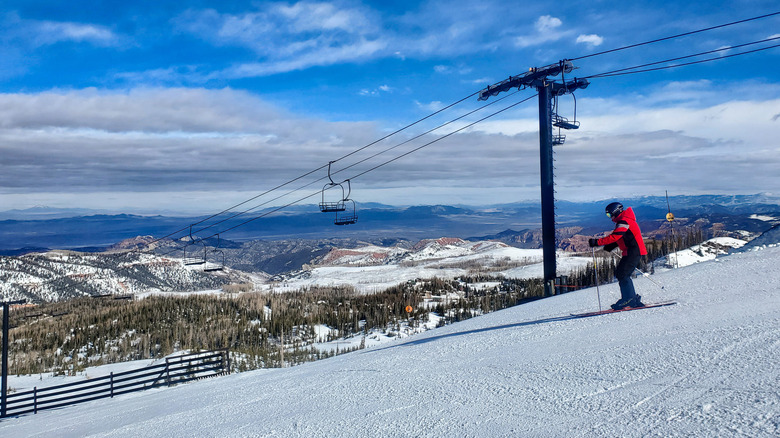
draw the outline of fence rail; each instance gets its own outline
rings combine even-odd
[[[136,370],[125,371],[83,381],[40,388],[7,394],[7,403],[3,410],[5,417],[37,412],[41,410],[61,407],[163,386],[167,386],[230,373],[230,361],[228,349],[194,353],[168,358],[162,363]]]

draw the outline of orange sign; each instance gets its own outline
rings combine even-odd
[[[413,307],[411,305],[407,305],[405,309],[407,313],[411,313],[413,311]]]

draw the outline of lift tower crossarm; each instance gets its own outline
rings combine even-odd
[[[486,100],[490,97],[509,90],[513,88],[522,88],[541,85],[548,76],[557,76],[563,73],[570,73],[574,69],[571,61],[563,60],[558,63],[549,65],[544,67],[531,67],[528,72],[515,76],[510,76],[508,79],[487,87],[479,93],[478,100]]]

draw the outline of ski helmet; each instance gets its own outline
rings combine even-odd
[[[624,211],[624,208],[622,204],[618,202],[613,202],[606,206],[605,211],[607,216],[611,218],[615,217]]]

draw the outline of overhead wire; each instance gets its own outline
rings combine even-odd
[[[774,16],[780,15],[780,11],[778,11],[749,18],[709,27],[651,40],[639,43],[632,44],[599,52],[568,59],[571,61],[579,60],[602,55],[615,52],[634,48],[669,40],[704,32],[727,27]]]
[[[767,39],[735,46],[728,47],[675,58],[620,69],[583,77],[584,79],[610,77],[668,69],[709,62],[745,55],[770,49],[780,47],[780,44],[777,44],[746,51],[712,58],[652,68],[642,69],[644,67],[661,64],[708,54],[730,50],[737,48],[769,41],[780,39],[780,36]]]
[[[187,230],[194,225],[198,225],[257,199],[294,182],[304,178],[327,167],[328,163],[276,186],[248,199],[189,225],[145,244],[148,247],[166,238],[168,238]],[[380,142],[384,140],[424,121],[471,98],[479,92],[475,92],[470,95],[460,99],[424,117],[406,125],[380,138],[338,158],[331,162],[337,162],[347,158]]]
[[[537,96],[535,93],[534,95],[519,101],[463,126],[433,140],[375,166],[357,174],[352,176],[350,180],[355,179],[420,150],[431,145],[495,116],[519,105]],[[202,240],[208,239],[235,229],[301,202],[316,195],[320,194],[320,191],[316,191],[301,198],[257,216],[207,237]]]
[[[351,164],[333,173],[334,175],[347,170],[385,153],[402,146],[475,113],[500,102],[514,95],[520,91],[516,91],[463,114],[402,142],[374,154],[368,157]],[[182,230],[191,230],[190,236],[193,233],[197,234],[224,223],[239,216],[243,215],[303,189],[328,178],[324,176],[318,179],[291,190],[283,194],[216,222],[203,227],[194,231],[190,229],[194,225],[205,222],[205,220],[200,221],[182,229]],[[262,215],[256,217],[232,227],[222,230],[207,237],[196,239],[200,242],[214,237],[250,222],[277,212],[314,196],[322,192],[317,191],[282,206],[269,211]],[[179,251],[183,251],[189,243],[185,243],[183,248],[174,248],[169,251],[158,253],[160,255],[168,255]],[[428,116],[428,118],[447,109],[461,102],[463,100],[447,106]],[[147,246],[159,241],[176,233],[171,234],[160,238],[147,244]],[[360,151],[356,150],[340,158],[340,160]],[[212,218],[226,211],[210,216]],[[372,145],[382,140],[379,140],[371,143]],[[468,97],[472,97],[477,93],[474,93]],[[264,194],[271,193],[271,189]],[[289,184],[288,182],[277,187]],[[303,176],[295,179],[300,180]],[[406,126],[409,128],[412,124]],[[359,150],[365,149],[365,146]],[[453,133],[449,133],[446,137]]]
[[[351,164],[332,173],[333,176],[374,158],[420,138],[435,131],[473,114],[514,95],[516,91],[468,112],[454,119],[448,121],[397,144]],[[318,182],[326,180],[326,175],[320,178],[269,200],[214,223],[199,229],[195,231],[196,234],[250,212],[273,202]]]

